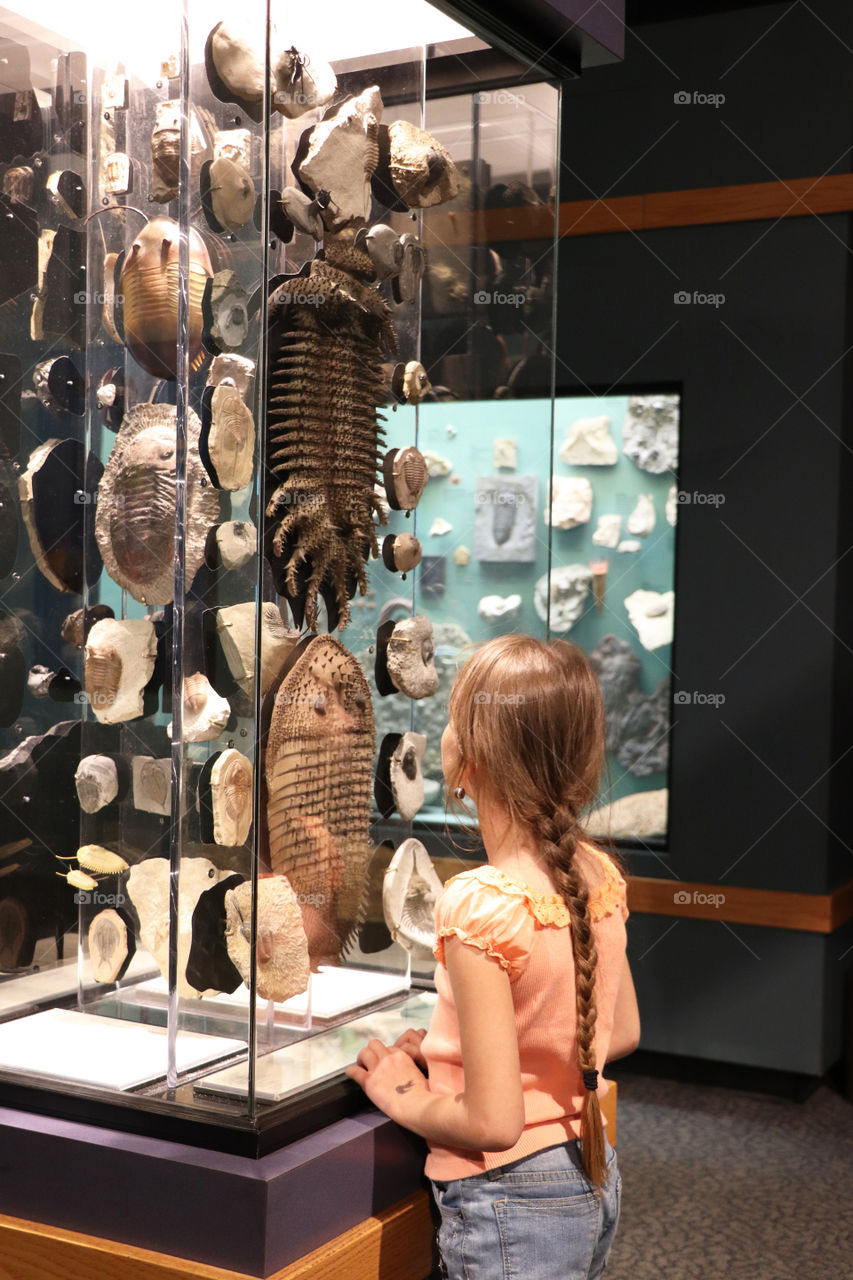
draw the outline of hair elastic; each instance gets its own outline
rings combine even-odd
[[[583,1079],[583,1083],[586,1089],[590,1091],[596,1091],[598,1086],[598,1069],[587,1069],[582,1072]]]

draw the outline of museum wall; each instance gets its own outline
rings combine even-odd
[[[633,874],[713,885],[825,895],[851,880],[849,715],[851,684],[850,386],[845,355],[850,342],[850,218],[844,213],[564,236],[561,242],[557,356],[561,390],[679,384],[683,395],[679,487],[686,499],[679,508],[669,851],[631,853]],[[853,15],[841,0],[815,7],[781,4],[639,26],[628,34],[624,65],[591,70],[564,91],[560,201],[818,178],[851,169],[850,75],[853,68]],[[853,959],[853,924],[828,934],[634,912],[628,934],[644,1024],[641,1048],[800,1072],[820,1073],[841,1055],[843,990]]]

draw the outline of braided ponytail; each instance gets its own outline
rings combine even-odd
[[[530,825],[541,841],[545,865],[570,912],[576,995],[578,1063],[582,1073],[596,1070],[594,1041],[597,1016],[595,989],[597,955],[588,906],[588,890],[574,861],[574,855],[578,841],[578,824],[571,808],[566,804],[554,806],[552,814],[541,816]],[[585,1087],[581,1116],[581,1140],[584,1168],[588,1178],[596,1186],[601,1186],[606,1179],[606,1165],[603,1123],[597,1091]]]
[[[587,838],[579,819],[597,797],[606,744],[604,706],[598,681],[583,650],[562,639],[544,642],[514,633],[489,642],[477,650],[458,675],[450,698],[449,715],[458,748],[457,772],[461,778],[466,763],[473,763],[485,778],[501,780],[496,802],[504,807],[509,818],[529,830],[542,852],[543,862],[570,913],[576,992],[578,1062],[584,1079],[581,1140],[584,1168],[591,1183],[598,1188],[607,1180],[603,1123],[595,1085],[596,974],[597,956],[585,882],[574,858],[578,844]],[[447,776],[450,789],[460,778]]]

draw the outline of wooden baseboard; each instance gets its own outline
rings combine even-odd
[[[82,1234],[0,1215],[0,1280],[254,1280],[246,1274]],[[269,1280],[378,1280],[421,1280],[432,1271],[432,1226],[427,1192],[418,1192],[381,1214],[371,1218],[298,1261],[275,1273]]]

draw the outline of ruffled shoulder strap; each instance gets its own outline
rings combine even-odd
[[[562,927],[570,923],[570,912],[561,895],[541,893],[497,868],[490,865],[482,865],[460,874],[475,880],[480,884],[490,886],[509,898],[524,902],[530,912],[540,925]],[[448,884],[462,877],[453,877]]]
[[[590,888],[589,892],[588,907],[591,919],[597,921],[620,909],[624,921],[628,916],[626,882],[613,861],[607,854],[590,844],[585,844],[581,847],[592,857],[603,872],[603,877],[597,885]]]

